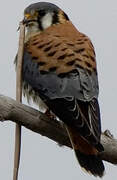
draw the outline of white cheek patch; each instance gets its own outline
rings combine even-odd
[[[45,29],[51,26],[52,25],[53,15],[52,13],[48,13],[43,17],[41,23],[42,21],[42,25],[43,29]]]

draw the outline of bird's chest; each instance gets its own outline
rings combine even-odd
[[[23,67],[22,71],[22,75],[23,81],[22,86],[24,97],[26,97],[29,104],[31,100],[39,106],[40,110],[45,111],[46,108],[47,110],[47,106],[46,105],[40,97],[39,90],[39,89],[43,89],[39,86],[39,82],[38,77],[39,77],[38,66],[37,64],[29,59],[29,61],[27,61],[27,58],[29,58],[29,55],[25,53],[24,56]]]

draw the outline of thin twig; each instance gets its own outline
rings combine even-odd
[[[20,31],[19,44],[18,53],[17,60],[16,81],[16,99],[18,102],[22,102],[22,64],[24,45],[25,29],[25,27],[23,23],[21,21],[20,26]],[[18,173],[20,158],[21,142],[21,126],[17,124],[16,123],[15,139],[15,145],[14,162],[14,167],[13,176],[13,180],[17,180],[18,178]]]

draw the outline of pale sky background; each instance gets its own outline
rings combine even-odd
[[[109,129],[117,139],[117,79],[117,10],[117,0],[69,0],[51,0],[50,2],[60,6],[69,16],[72,21],[78,29],[88,35],[91,39],[95,47],[97,58],[100,92],[99,100],[100,104],[102,120],[102,130]],[[61,148],[54,142],[45,137],[40,136],[40,135],[23,128],[22,135],[22,147],[20,167],[19,180],[55,180],[91,180],[95,180],[96,178],[85,173],[81,170],[73,153],[71,150],[65,147]],[[11,1],[5,0],[1,1],[0,10],[0,54],[1,58],[0,63],[0,94],[2,94],[15,98],[15,77],[16,77],[14,69],[13,62],[18,46],[18,32],[16,31],[20,20],[22,20],[24,8],[30,4],[39,1],[27,0],[13,0]],[[8,122],[0,123],[0,180],[12,180],[14,148],[14,123]],[[106,174],[102,179],[105,180],[115,179],[117,176],[117,167],[105,162]]]

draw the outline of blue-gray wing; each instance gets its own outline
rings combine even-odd
[[[77,129],[81,136],[85,138],[85,140],[94,146],[100,151],[104,149],[100,143],[99,144],[101,131],[100,118],[100,114],[98,102],[97,98],[99,89],[98,88],[98,83],[96,67],[95,60],[95,54],[92,45],[89,45],[89,49],[87,48],[90,43],[85,40],[84,47],[76,46],[71,47],[67,42],[63,41],[63,39],[55,37],[48,38],[41,41],[40,35],[30,40],[25,46],[24,58],[23,67],[23,81],[31,86],[36,95],[40,97],[53,112],[64,122],[68,125],[72,126]],[[64,49],[64,51],[61,50]]]

